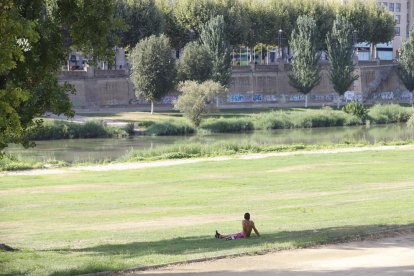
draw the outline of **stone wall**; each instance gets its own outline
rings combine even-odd
[[[217,105],[224,107],[241,106],[245,107],[276,106],[303,106],[306,97],[293,89],[288,82],[288,75],[291,71],[291,64],[267,65],[253,65],[234,67],[231,82],[227,96],[217,100]],[[145,104],[144,100],[135,98],[133,85],[129,79],[129,74],[127,70],[95,70],[90,66],[86,71],[72,71],[62,72],[60,76],[60,82],[66,81],[74,85],[77,91],[76,95],[70,96],[76,108],[87,108],[131,106]],[[390,62],[368,61],[357,64],[356,72],[360,77],[345,95],[345,101],[360,100],[371,103],[378,102],[411,102],[412,96],[406,89],[399,79],[396,73],[396,65]],[[336,104],[338,95],[334,91],[328,75],[328,64],[321,64],[321,80],[318,86],[314,88],[308,96],[308,105],[331,105]],[[177,97],[177,92],[172,92],[159,103],[169,106]]]

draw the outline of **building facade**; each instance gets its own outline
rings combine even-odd
[[[395,58],[398,56],[397,51],[401,48],[403,43],[409,36],[410,28],[413,22],[414,14],[414,0],[394,0],[386,1],[376,1],[385,7],[394,14],[396,22],[395,32],[395,36],[392,42],[393,50],[393,57]]]

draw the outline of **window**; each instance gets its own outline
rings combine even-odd
[[[399,15],[397,15],[395,16],[396,24],[400,24],[401,20],[401,16]]]
[[[400,3],[396,3],[395,6],[395,11],[397,12],[401,12],[401,4]]]
[[[394,12],[394,3],[389,3],[389,10],[393,12]]]
[[[400,36],[400,27],[395,27],[395,36]]]

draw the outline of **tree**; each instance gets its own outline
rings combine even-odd
[[[116,37],[109,36],[112,29],[117,26],[117,20],[113,17],[114,3],[109,0],[97,0],[85,1],[69,0],[65,1],[49,0],[3,0],[0,5],[0,133],[0,151],[6,147],[11,141],[28,146],[30,144],[25,133],[28,128],[41,124],[41,120],[34,120],[48,111],[58,114],[73,115],[72,107],[68,94],[75,90],[68,84],[59,85],[57,77],[61,66],[65,61],[70,47],[75,47],[87,54],[92,53],[95,58],[104,59],[108,57],[109,50]]]
[[[151,114],[153,114],[154,102],[159,100],[171,90],[174,88],[174,82],[176,75],[175,60],[172,55],[172,51],[169,40],[165,35],[155,36],[153,35],[140,41],[133,50],[131,55],[132,67],[131,79],[135,87],[137,97],[142,97],[146,100],[151,102]]]
[[[355,0],[350,0],[346,5],[342,5],[339,9],[338,14],[345,17],[348,21],[352,23],[355,29],[358,33],[358,42],[369,42],[371,51],[370,55],[372,59],[376,58],[375,53],[375,45],[378,43],[385,43],[391,41],[394,35],[395,29],[395,18],[386,8],[372,0],[365,1]]]
[[[158,0],[156,4],[162,13],[164,18],[164,24],[163,33],[169,37],[172,47],[176,49],[182,49],[189,40],[189,30],[187,30],[181,25],[180,25],[175,16],[174,11],[174,7],[169,0]]]
[[[179,85],[179,91],[183,92],[174,105],[174,108],[182,112],[193,122],[195,126],[199,127],[201,120],[201,116],[208,111],[207,107],[214,99],[216,97],[224,93],[225,93],[226,89],[219,83],[210,80],[200,83],[193,81],[187,81]]]
[[[140,40],[151,35],[157,35],[161,33],[165,24],[164,16],[162,12],[153,0],[117,0],[116,11],[117,16],[123,18],[127,26],[127,30],[121,33],[121,41],[123,46],[134,46]]]
[[[185,46],[181,57],[177,64],[178,78],[179,81],[194,80],[199,82],[203,82],[210,79],[212,71],[212,65],[211,57],[206,47],[196,42],[191,42]]]
[[[213,65],[211,79],[219,83],[225,87],[229,85],[232,70],[231,65],[231,61],[229,45],[225,35],[225,24],[223,16],[220,15],[214,18],[213,18],[203,26],[200,38],[202,43],[206,48],[211,56]]]
[[[402,49],[399,61],[398,74],[401,80],[407,89],[412,93],[411,103],[414,108],[413,102],[414,104],[414,28],[411,28],[408,40],[403,43]]]
[[[292,66],[292,74],[289,75],[289,81],[290,85],[305,95],[305,107],[307,107],[307,95],[320,81],[320,74],[319,76],[320,69],[318,63],[320,55],[317,48],[316,33],[316,25],[315,20],[307,16],[300,16],[297,21],[297,28],[293,31],[290,42],[290,45],[293,51],[294,59]]]
[[[332,30],[328,35],[326,39],[327,50],[328,58],[330,62],[329,76],[335,90],[341,98],[344,94],[358,77],[354,73],[355,66],[354,66],[352,58],[354,53],[353,50],[353,29],[352,24],[343,17],[338,17],[334,22]],[[338,97],[338,108],[340,102]]]
[[[386,43],[392,40],[395,34],[395,27],[396,21],[394,15],[389,12],[384,6],[379,4],[375,1],[370,1],[368,7],[368,15],[369,20],[368,22],[369,30],[367,34],[367,40],[371,45],[371,58],[373,59],[377,58],[376,53],[376,44],[381,43]]]

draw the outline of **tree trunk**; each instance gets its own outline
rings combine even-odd
[[[154,106],[154,104],[152,100],[151,101],[151,114],[153,114]]]
[[[412,108],[414,108],[414,91],[410,92],[412,93],[411,102]]]
[[[340,107],[340,105],[341,95],[338,95],[337,104],[337,109],[341,108]]]
[[[376,44],[372,43],[370,45],[370,60],[375,60],[376,56],[375,58],[375,45]]]

